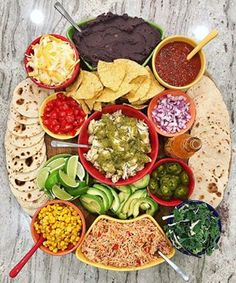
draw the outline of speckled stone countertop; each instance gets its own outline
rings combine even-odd
[[[227,0],[168,0],[126,0],[122,1],[104,0],[93,0],[87,1],[77,0],[65,0],[61,2],[76,20],[82,20],[109,11],[116,12],[120,14],[127,12],[132,16],[139,16],[155,22],[164,27],[166,35],[185,34],[199,40],[209,31],[214,28],[219,29],[219,36],[205,48],[207,60],[207,69],[220,89],[230,113],[233,144],[232,164],[229,182],[225,197],[219,208],[222,217],[223,231],[219,249],[210,257],[206,256],[199,259],[177,253],[173,260],[184,269],[191,277],[190,282],[217,283],[236,282],[236,191],[235,187],[236,175],[235,157],[236,139],[235,117],[236,101],[236,66],[235,62],[236,50],[236,27],[236,0],[231,1]],[[10,269],[32,245],[32,241],[29,229],[29,218],[23,213],[9,189],[5,165],[5,153],[3,144],[10,99],[15,86],[26,76],[23,67],[22,59],[27,45],[37,36],[44,33],[56,33],[65,34],[69,24],[53,8],[54,1],[48,0],[0,0],[0,85],[0,132],[0,154],[0,162],[1,166],[0,177],[0,223],[1,227],[0,246],[0,283],[10,282],[8,275]],[[14,282],[27,283],[43,283],[56,282],[61,283],[72,282],[103,283],[107,282],[128,283],[132,282],[147,283],[158,282],[162,283],[183,282],[171,268],[165,263],[150,269],[137,272],[115,272],[100,270],[77,261],[73,254],[62,257],[51,257],[39,251],[25,267]]]

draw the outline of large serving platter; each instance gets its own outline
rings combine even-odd
[[[64,153],[75,155],[78,155],[78,150],[77,148],[69,147],[53,147],[50,143],[58,137],[55,135],[50,135],[50,131],[45,131],[46,133],[44,137],[44,141],[46,146],[46,159],[49,159],[54,156],[59,154]],[[111,266],[101,265],[98,263],[91,262],[87,259],[86,258],[78,248],[76,253],[78,258],[79,259],[85,263],[90,264],[97,267],[106,269],[111,270],[118,270],[123,271],[144,269],[150,267],[154,266],[154,265],[162,263],[163,261],[162,259],[158,260],[154,263],[147,264],[142,266],[137,266],[121,268],[116,268]],[[88,233],[90,232],[92,227],[91,226],[92,224],[96,224],[98,220],[102,218],[103,216],[98,216],[98,215],[90,213],[83,207],[79,200],[79,198],[75,198],[77,199],[71,201],[82,211],[86,221],[86,226]],[[173,210],[175,209],[175,206],[167,205],[168,206],[160,205],[159,205],[158,209],[153,216],[159,226],[164,229],[167,223],[163,220],[163,216],[169,216],[173,214]],[[158,156],[156,160],[152,160],[152,164],[161,159],[167,157],[165,154],[164,148],[164,144],[166,144],[168,135],[165,137],[166,136],[159,134],[155,133],[153,134],[158,136],[159,145],[158,146]],[[152,56],[155,51],[153,51],[148,57],[142,65],[144,66],[149,65],[150,69],[149,70],[153,68],[154,70],[153,64],[151,67],[151,60],[150,60]],[[87,69],[87,73],[95,70],[92,66],[85,61],[83,71]],[[164,33],[162,29],[157,25],[153,23],[149,23],[152,27],[159,30],[161,34],[161,39],[163,39]],[[67,37],[72,41],[74,30],[73,28],[69,28],[67,32]],[[69,142],[74,143],[78,143],[78,136],[70,139],[67,138],[66,141]],[[147,108],[141,110],[140,111],[146,115],[147,115]],[[87,23],[90,21],[85,21],[87,22],[80,23],[79,26],[83,27]],[[207,203],[212,205],[215,199],[213,196],[213,202],[211,198],[210,202],[206,201]],[[211,78],[207,71],[205,71],[204,76]],[[119,104],[123,104],[122,100],[120,101],[119,99],[114,103]],[[172,253],[167,256],[172,257],[174,254],[174,250],[172,250]],[[135,221],[135,219],[128,219],[127,222],[131,222]],[[195,107],[194,110],[194,115],[191,120],[195,119]],[[40,115],[40,120],[42,117],[42,112],[39,111]],[[90,116],[86,114],[84,119],[86,119]],[[42,130],[44,127],[43,122],[41,121]],[[104,217],[104,218],[109,220],[109,216],[104,216]],[[147,101],[150,101],[150,99],[147,99],[146,104],[144,107],[147,107]],[[72,200],[72,195],[70,199],[65,199],[61,198],[61,199],[66,200]],[[122,222],[123,220],[113,220],[119,222],[123,223]],[[79,130],[74,134],[78,134],[80,132],[80,128]],[[185,158],[184,162],[188,165],[188,160],[187,162]],[[190,183],[187,183],[186,188],[187,190],[187,187],[191,182],[187,181]],[[209,194],[211,187],[210,189],[208,185],[208,192]],[[221,192],[220,196],[222,200],[223,196]],[[195,181],[199,182],[199,178],[198,177]],[[215,206],[214,204],[214,208],[218,205],[217,201]],[[120,218],[121,218],[119,214],[115,215]],[[152,120],[148,117],[148,122]],[[208,117],[203,117],[203,119],[208,119]],[[87,125],[87,123],[83,121],[84,125]],[[150,192],[146,185],[145,189],[147,188],[149,193]],[[81,162],[84,166],[83,162],[82,157]],[[107,184],[114,185],[111,182]],[[218,193],[217,191],[213,191],[213,193]],[[182,88],[183,91],[186,91],[186,89]],[[149,131],[149,135],[151,135],[151,131]],[[54,194],[55,198],[58,195]],[[27,211],[32,213],[32,210]],[[221,228],[220,223],[220,219],[219,221],[219,225]],[[204,62],[204,69],[205,67],[205,60]],[[59,137],[57,138],[59,139],[64,139]],[[148,174],[152,172],[149,170]],[[185,197],[189,196],[187,193]],[[107,179],[104,176],[104,180]],[[159,202],[159,204],[164,204],[160,202]],[[110,215],[109,211],[107,214]],[[194,181],[191,183],[194,184]],[[56,96],[58,95],[54,95],[54,97]],[[223,105],[223,101],[222,99],[222,103]],[[192,121],[192,125],[194,121]],[[76,135],[72,135],[70,136],[74,136]],[[219,153],[222,151],[218,151]],[[181,184],[181,180],[179,183]],[[45,102],[47,99],[46,97]],[[104,102],[103,107],[105,104]],[[51,198],[53,195],[52,193]],[[78,101],[80,101],[79,98]],[[148,124],[147,121],[146,124]],[[105,180],[104,183],[106,183]],[[146,71],[147,73],[147,68]],[[104,87],[105,89],[105,84]],[[49,99],[50,101],[50,96]],[[216,113],[211,113],[214,114]],[[78,163],[78,158],[77,161]],[[191,172],[191,167],[190,170]],[[227,176],[228,178],[228,173]],[[100,181],[102,184],[101,180]],[[216,182],[217,184],[217,179]],[[82,197],[81,200],[82,202]],[[200,200],[202,199],[197,199]],[[217,241],[219,240],[218,238]]]

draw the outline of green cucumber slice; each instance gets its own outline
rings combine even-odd
[[[59,170],[58,175],[60,183],[66,188],[77,188],[79,185],[79,183],[74,180],[61,170]]]
[[[98,184],[94,184],[93,187],[98,189],[104,192],[106,195],[109,201],[109,208],[111,208],[113,201],[114,197],[113,199],[113,195],[110,190],[111,189],[109,189],[106,187],[102,185]]]
[[[150,179],[150,175],[148,174],[149,175],[145,175],[143,178],[132,184],[133,185],[138,188],[140,189],[143,188],[147,187],[149,183]]]
[[[105,193],[102,191],[96,188],[92,187],[90,187],[87,192],[87,194],[101,197],[102,199],[102,201],[106,212],[109,208],[109,200],[106,194],[107,193]]]
[[[94,195],[86,194],[85,194],[80,197],[80,201],[84,208],[86,208],[89,212],[93,213],[102,214],[105,212],[105,209],[102,201],[100,197]]]

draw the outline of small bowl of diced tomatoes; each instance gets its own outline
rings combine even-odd
[[[45,132],[52,137],[58,139],[63,139],[63,140],[72,138],[78,135],[80,131],[82,125],[87,117],[79,103],[76,100],[69,96],[64,92],[58,92],[49,96],[45,99],[40,107],[39,112],[39,120],[42,127]]]

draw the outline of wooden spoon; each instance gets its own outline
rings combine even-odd
[[[36,251],[43,243],[45,239],[44,240],[43,235],[41,235],[39,239],[26,255],[20,260],[10,272],[9,275],[11,278],[15,278],[24,266],[29,260],[31,257]]]
[[[188,54],[187,59],[187,60],[191,60],[194,56],[197,53],[207,44],[218,35],[218,31],[216,30],[214,30],[210,32],[203,40],[199,42],[197,46]]]

